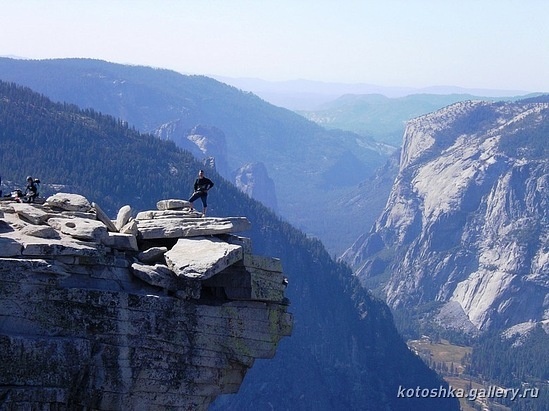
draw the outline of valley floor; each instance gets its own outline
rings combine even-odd
[[[510,411],[512,409],[492,401],[496,396],[496,391],[501,388],[487,383],[465,374],[466,368],[470,361],[472,351],[472,347],[460,346],[452,344],[446,340],[442,340],[439,342],[433,342],[429,337],[425,336],[418,340],[412,340],[408,341],[409,348],[419,356],[431,368],[441,375],[453,390],[452,393],[459,397],[460,404],[462,411],[488,410],[491,411]]]

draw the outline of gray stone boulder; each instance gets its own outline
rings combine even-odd
[[[203,237],[199,238],[194,238],[180,238],[174,247],[165,254],[166,263],[171,270],[177,274],[190,278],[204,280],[220,272],[229,266],[243,259],[242,246],[227,243],[214,237],[210,238]]]
[[[71,264],[81,264],[93,262],[100,263],[104,258],[104,251],[98,249],[95,243],[70,240],[66,238],[56,239],[34,238],[30,236],[24,239],[22,255],[26,257],[37,258],[43,258],[47,256],[50,258],[61,258],[70,257]]]
[[[118,231],[120,231],[129,221],[131,216],[132,210],[131,206],[127,205],[126,205],[122,207],[121,207],[117,215],[116,222],[115,220],[115,225]]]
[[[167,290],[176,291],[177,289],[177,277],[166,265],[157,264],[153,266],[139,263],[133,263],[131,266],[133,275],[151,285],[159,287]]]
[[[68,211],[76,211],[89,212],[92,207],[90,203],[84,196],[77,194],[62,193],[58,193],[46,199],[45,204],[46,206],[57,208]]]

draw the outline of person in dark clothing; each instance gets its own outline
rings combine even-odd
[[[204,176],[204,171],[200,170],[198,174],[198,178],[196,179],[193,187],[194,191],[192,195],[188,201],[191,203],[191,211],[193,211],[193,202],[199,198],[201,199],[203,206],[203,210],[202,217],[206,216],[207,208],[207,198],[209,189],[215,185],[211,180]]]
[[[25,193],[24,198],[24,202],[33,203],[38,196],[38,194],[39,196],[37,183],[35,181],[31,176],[27,176],[27,184]]]

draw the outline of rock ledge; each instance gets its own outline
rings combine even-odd
[[[252,255],[250,240],[235,234],[250,228],[246,218],[202,218],[190,210],[185,200],[162,200],[157,205],[158,210],[140,212],[132,219],[130,206],[123,207],[112,222],[97,205],[76,194],[57,193],[41,205],[0,201],[0,395],[3,409],[94,409],[98,410],[129,409],[165,410],[170,409],[204,410],[218,395],[237,392],[245,374],[257,358],[273,358],[280,339],[291,334],[293,321],[284,292],[286,282],[279,259]]]

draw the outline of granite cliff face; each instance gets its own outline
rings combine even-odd
[[[399,171],[385,209],[370,232],[357,241],[343,256],[363,282],[378,289],[394,309],[412,309],[435,302],[436,309],[431,310],[441,324],[470,332],[505,328],[528,321],[541,322],[549,319],[549,165],[546,148],[549,135],[549,105],[545,102],[524,101],[512,103],[462,102],[409,122],[405,133]]]
[[[131,409],[135,410],[204,409],[220,394],[236,392],[255,358],[271,358],[275,353],[279,339],[291,334],[293,319],[287,311],[288,301],[284,296],[286,283],[279,259],[252,255],[250,240],[232,234],[248,229],[250,224],[245,218],[199,218],[183,200],[162,200],[157,205],[158,210],[141,212],[133,219],[130,206],[122,207],[115,222],[108,219],[98,205],[74,194],[55,194],[43,204],[23,204],[5,200],[0,202],[0,405],[5,410],[32,409]]]
[[[179,146],[190,152],[205,165],[216,170],[220,173],[225,175],[229,173],[229,168],[226,160],[227,156],[227,146],[225,134],[219,129],[213,126],[197,125],[191,128],[187,128],[181,120],[176,120],[163,124],[154,131],[155,135],[164,140],[173,140]]]
[[[276,195],[275,185],[273,180],[269,176],[266,168],[264,164],[260,162],[245,164],[234,173],[234,180],[235,184],[240,190],[256,200],[261,202],[272,210],[276,212],[278,211],[278,201]]]

